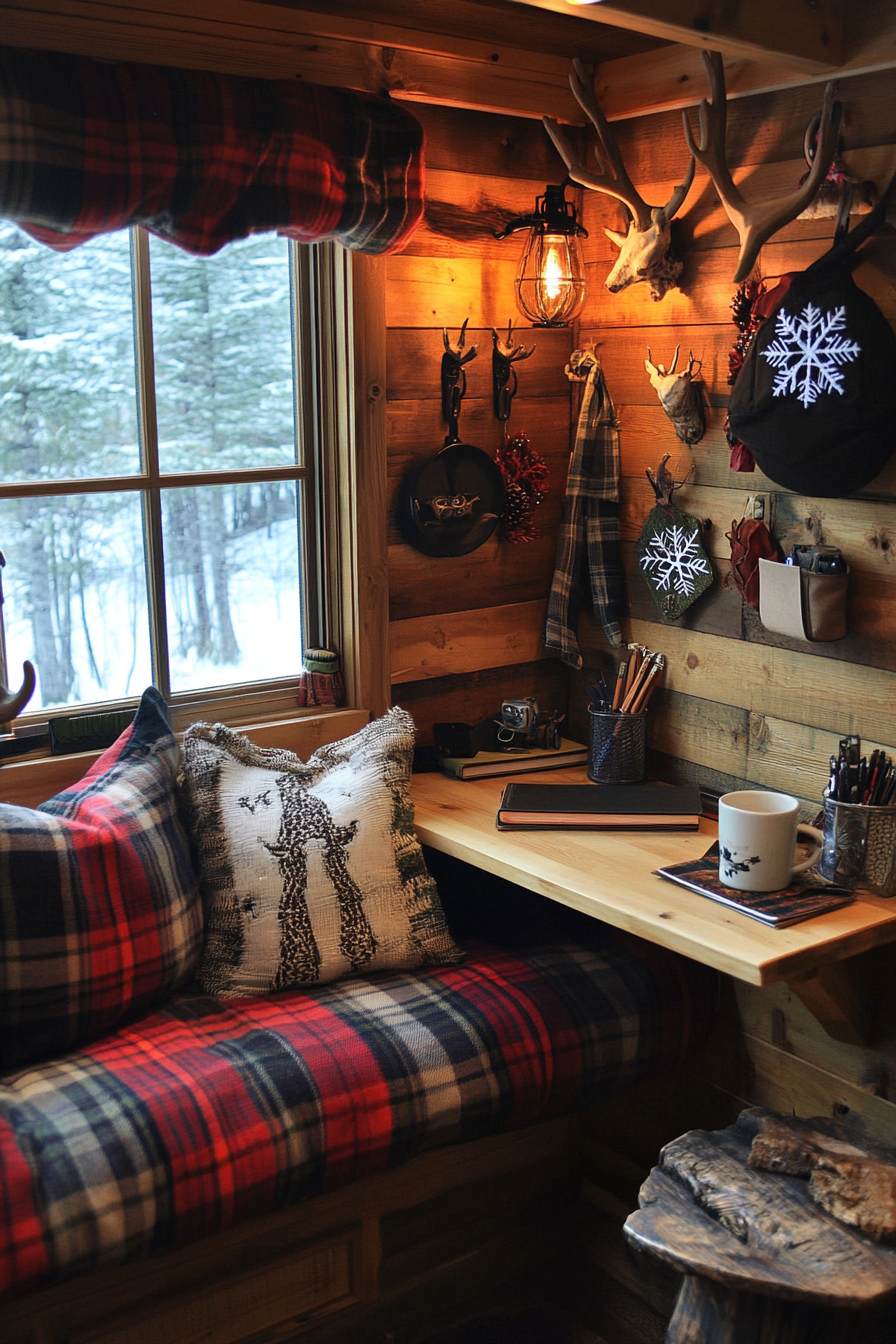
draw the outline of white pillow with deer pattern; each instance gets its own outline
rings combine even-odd
[[[219,724],[196,723],[183,736],[184,792],[205,907],[206,941],[197,976],[204,992],[223,998],[258,995],[385,969],[402,970],[457,963],[465,956],[450,936],[436,888],[415,835],[409,786],[414,740],[413,720],[397,707],[353,736],[319,748],[306,763],[290,751],[258,747],[240,733]]]

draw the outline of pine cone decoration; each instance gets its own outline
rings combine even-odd
[[[762,279],[746,281],[739,286],[730,304],[733,319],[739,333],[729,355],[729,371],[727,380],[730,386],[734,384],[744,364],[748,352],[763,319],[756,311],[756,305],[766,292],[766,287]],[[731,451],[730,469],[737,472],[751,472],[755,470],[755,461],[749,449],[733,433],[726,415],[724,430]]]
[[[544,457],[532,451],[528,436],[521,433],[505,440],[503,447],[498,450],[497,459],[505,484],[505,504],[501,519],[501,539],[512,544],[534,540],[541,535],[533,516],[535,510],[542,502],[548,490],[549,470]]]
[[[738,328],[739,334],[729,355],[729,370],[728,383],[733,385],[742,367],[748,351],[762,320],[754,311],[755,303],[767,292],[763,280],[752,280],[743,283],[736,292],[730,304],[733,321]]]

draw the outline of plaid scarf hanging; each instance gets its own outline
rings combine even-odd
[[[556,564],[549,600],[544,640],[545,648],[559,651],[563,662],[578,671],[583,665],[577,637],[577,617],[572,605],[573,590],[585,550],[587,554],[593,607],[612,648],[621,646],[621,621],[624,609],[624,587],[619,541],[619,488],[620,456],[617,417],[599,363],[593,351],[577,350],[572,354],[567,371],[569,378],[586,381],[569,471],[566,498],[559,531]]]
[[[13,220],[38,240],[64,252],[99,234],[138,224],[193,253],[208,256],[235,239],[272,229],[303,242],[334,239],[355,250],[381,254],[403,247],[420,221],[423,208],[423,129],[412,115],[387,99],[293,80],[275,81],[128,63],[101,63],[82,56],[0,48],[0,215]]]

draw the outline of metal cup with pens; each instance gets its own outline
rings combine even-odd
[[[637,783],[644,780],[646,773],[646,713],[635,714],[618,712],[602,712],[591,705],[589,709],[590,741],[588,776],[594,783],[611,784]]]
[[[896,896],[896,771],[890,758],[882,751],[873,752],[869,762],[861,757],[859,737],[852,735],[841,741],[839,757],[831,759],[831,776],[823,801],[823,852],[817,868],[823,877],[845,887],[866,886],[878,895],[888,897]]]
[[[647,705],[658,683],[665,664],[664,657],[638,645],[629,645],[627,658],[620,662],[612,700],[604,694],[599,696],[589,687],[592,702],[589,708],[590,742],[588,776],[593,782],[603,784],[639,783],[646,777]]]

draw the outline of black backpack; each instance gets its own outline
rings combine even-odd
[[[892,182],[879,206],[847,233],[848,210],[839,222],[832,248],[803,272],[796,274],[756,335],[732,391],[728,412],[732,432],[749,448],[761,470],[775,483],[802,494],[839,498],[863,487],[880,472],[896,449],[896,335],[874,301],[856,285],[850,272],[857,246],[885,221],[887,202],[894,194]]]

